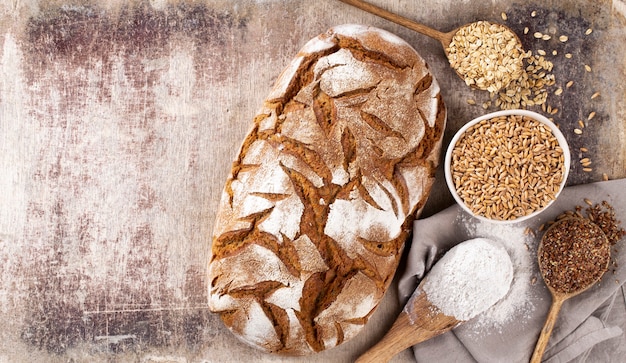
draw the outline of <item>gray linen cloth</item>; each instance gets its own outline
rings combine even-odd
[[[585,198],[595,203],[606,201],[614,207],[617,221],[622,221],[621,227],[626,229],[626,179],[617,180],[567,187],[548,209],[533,219],[506,226],[480,221],[468,215],[457,205],[451,207],[431,217],[414,222],[414,234],[405,269],[401,273],[398,286],[400,303],[405,304],[421,279],[443,253],[456,244],[475,237],[482,237],[500,240],[507,248],[515,266],[514,279],[508,295],[484,313],[449,332],[414,346],[413,350],[417,362],[529,362],[552,300],[538,270],[536,259],[536,249],[543,233],[539,229],[541,225],[556,218],[561,213],[579,206],[586,208]],[[565,302],[560,313],[544,356],[544,362],[557,363],[575,361],[584,362],[624,362],[626,350],[626,339],[623,331],[626,319],[625,295],[626,269],[626,243],[623,237],[612,249],[613,262],[601,281],[583,293]]]

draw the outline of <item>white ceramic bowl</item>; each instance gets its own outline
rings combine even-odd
[[[554,123],[541,114],[526,110],[506,110],[487,114],[472,120],[463,126],[453,137],[449,145],[445,156],[444,165],[445,178],[449,189],[456,202],[469,214],[483,220],[495,223],[503,224],[516,223],[533,217],[539,214],[550,206],[554,201],[554,199],[541,209],[537,210],[530,214],[507,220],[491,219],[473,212],[464,202],[457,192],[452,178],[451,171],[452,152],[458,141],[467,129],[484,120],[490,119],[502,116],[516,115],[529,117],[547,126],[553,133],[563,151],[564,161],[563,179],[555,196],[556,199],[565,186],[569,172],[571,161],[571,156],[567,142],[564,136]]]

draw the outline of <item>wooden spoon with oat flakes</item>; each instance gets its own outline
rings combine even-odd
[[[465,82],[470,87],[491,92],[495,92],[508,86],[510,82],[521,77],[524,71],[524,58],[525,52],[518,36],[509,28],[501,24],[479,21],[464,25],[449,32],[444,33],[361,0],[339,0],[341,1],[437,40],[442,44],[446,56],[450,64],[456,72]]]

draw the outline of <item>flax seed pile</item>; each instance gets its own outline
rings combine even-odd
[[[593,247],[593,240],[585,247],[589,250],[584,254],[579,254],[582,260],[580,265],[573,264],[569,267],[574,272],[561,271],[562,274],[573,273],[571,277],[558,279],[557,275],[552,275],[553,282],[549,284],[558,291],[564,292],[577,286],[584,286],[585,282],[593,281],[596,273],[604,274],[607,269],[606,267],[605,254],[610,256],[610,248],[626,235],[626,231],[621,226],[621,222],[616,219],[614,208],[606,201],[596,204],[586,198],[585,201],[588,207],[577,206],[572,210],[567,211],[559,215],[556,220],[548,223],[549,228],[546,232],[547,235],[552,229],[552,226],[563,221],[582,221],[581,226],[582,231],[578,231],[579,234],[598,235],[597,229],[602,231],[608,243],[603,243],[607,246],[597,247]],[[554,255],[552,257],[546,256],[545,261],[547,265],[557,266],[557,261],[567,258]],[[598,264],[604,267],[590,272],[583,272],[587,269],[594,269],[594,264]],[[547,225],[543,225],[539,227],[539,231],[543,231]],[[616,262],[612,261],[612,266],[617,267]],[[596,227],[587,228],[588,224]],[[546,242],[544,239],[544,251],[546,247]],[[560,286],[561,290],[558,290],[555,285]],[[549,247],[555,251],[555,246]],[[564,269],[569,266],[563,266]]]
[[[551,130],[546,126],[530,117],[511,115],[485,120],[467,129],[454,146],[452,153],[451,174],[457,194],[472,212],[490,219],[503,220],[512,220],[532,213],[543,208],[553,201],[560,190],[565,171],[565,164],[563,151]]]
[[[626,236],[626,230],[620,227],[622,221],[616,220],[615,211],[612,205],[606,201],[595,204],[590,200],[585,197],[584,201],[587,206],[586,208],[580,205],[576,206],[573,210],[569,210],[562,213],[554,220],[540,226],[538,230],[543,232],[547,226],[548,227],[560,220],[571,217],[585,218],[599,226],[605,234],[610,244],[613,245],[623,237]]]
[[[592,205],[586,209],[587,218],[599,226],[604,232],[608,239],[610,244],[613,245],[623,237],[626,235],[626,230],[620,227],[620,221],[616,221],[614,208],[606,201],[604,201],[600,204]],[[592,204],[590,201],[586,200],[586,204]]]
[[[542,239],[542,245],[538,252],[540,270],[547,285],[551,286],[555,291],[568,294],[582,290],[599,280],[608,269],[610,258],[610,243],[601,228],[587,219],[576,217],[562,219],[554,224],[547,230]]]

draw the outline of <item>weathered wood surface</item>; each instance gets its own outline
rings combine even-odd
[[[262,355],[238,342],[207,309],[205,273],[215,209],[229,166],[252,119],[276,76],[306,41],[334,25],[352,22],[376,25],[402,36],[422,54],[438,78],[450,113],[446,141],[467,120],[484,112],[480,106],[467,106],[466,99],[484,100],[487,96],[468,89],[447,65],[439,43],[336,1],[183,1],[175,0],[125,1],[11,0],[0,3],[0,322],[0,362],[58,361],[231,362],[299,360]],[[524,27],[569,34],[569,43],[547,42],[544,50],[558,49],[554,70],[560,86],[573,79],[575,85],[560,97],[550,97],[551,106],[561,110],[554,117],[569,138],[576,157],[580,146],[588,147],[594,170],[588,174],[574,161],[570,185],[600,180],[603,172],[611,178],[626,177],[624,80],[626,76],[624,0],[604,1],[492,1],[375,1],[371,2],[445,31],[476,19],[499,20],[502,11],[509,13],[508,24],[520,33]],[[392,289],[362,335],[340,347],[305,360],[310,361],[351,361],[376,341],[392,323],[399,309]],[[440,176],[425,214],[431,214],[452,203]],[[593,110],[597,113],[579,137],[571,130]],[[406,351],[395,361],[411,361],[411,355]],[[586,38],[582,33],[590,26],[595,31]],[[526,46],[540,47],[526,36]],[[561,56],[568,51],[574,55],[570,61]],[[602,94],[593,101],[589,98],[597,90]],[[585,72],[583,64],[591,65],[593,72]],[[528,17],[532,10],[538,10],[537,18]]]

